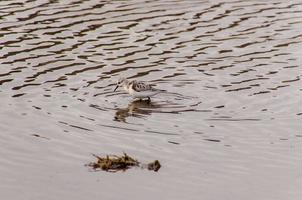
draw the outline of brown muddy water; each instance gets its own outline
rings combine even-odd
[[[188,199],[218,200],[223,199],[268,200],[301,199],[302,193],[302,88],[301,84],[302,72],[302,0],[289,1],[237,0],[189,1],[171,0],[146,1],[46,0],[0,1],[0,98],[1,102],[0,125],[0,174],[1,180],[0,193],[1,199],[45,200],[70,199]],[[118,173],[93,172],[84,166],[95,159],[91,154],[122,154],[123,151],[143,162],[158,159],[163,166],[157,173],[139,169],[133,169]],[[134,101],[123,91],[113,92],[115,82],[120,76],[147,81],[172,93],[155,96],[150,104]]]

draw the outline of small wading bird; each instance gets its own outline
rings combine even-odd
[[[162,90],[154,88],[150,85],[140,81],[134,80],[128,80],[125,78],[120,78],[117,83],[117,87],[113,90],[116,91],[118,87],[123,87],[123,89],[131,95],[132,95],[133,98],[137,98],[143,100],[141,99],[147,98],[149,102],[150,101],[151,101],[150,97],[160,93],[165,92],[165,90]]]

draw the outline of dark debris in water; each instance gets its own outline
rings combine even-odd
[[[204,139],[204,140],[212,142],[221,142],[221,140],[215,139]]]
[[[132,167],[139,167],[143,169],[146,169],[151,170],[156,172],[160,169],[161,165],[159,161],[157,160],[147,164],[143,164],[131,157],[125,153],[121,156],[113,155],[106,155],[105,157],[101,157],[97,155],[93,154],[93,156],[97,158],[97,160],[98,161],[87,164],[87,166],[92,168],[94,170],[101,170],[105,171],[110,172],[124,171]]]
[[[179,145],[180,143],[172,141],[168,141],[168,143],[175,144],[175,145]]]
[[[45,139],[50,140],[50,138],[45,137],[38,134],[31,134],[32,136]]]
[[[147,165],[148,170],[151,170],[156,172],[160,169],[161,165],[159,161],[157,160],[155,160],[155,161],[148,164]]]

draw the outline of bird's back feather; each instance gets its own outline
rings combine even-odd
[[[143,82],[139,81],[135,81],[135,80],[131,82],[131,86],[133,90],[137,92],[148,91],[157,90],[153,88],[152,87],[152,86]]]

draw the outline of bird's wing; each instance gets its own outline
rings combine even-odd
[[[132,81],[131,86],[132,84],[132,89],[137,92],[145,91],[149,90],[153,90],[155,88],[152,88],[152,86],[143,82],[139,81]]]

